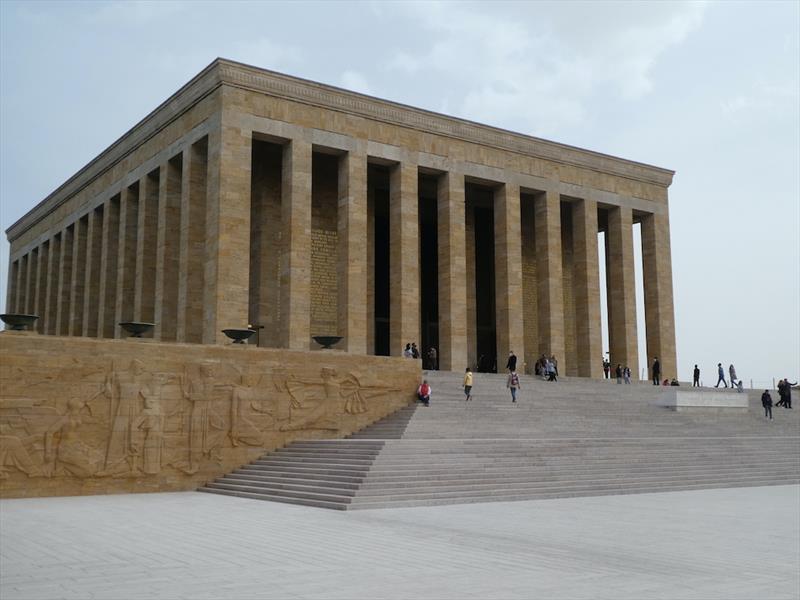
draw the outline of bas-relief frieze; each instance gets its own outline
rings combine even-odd
[[[189,476],[211,470],[223,471],[224,455],[232,449],[276,447],[275,439],[298,439],[318,431],[332,437],[355,429],[355,418],[380,404],[375,419],[404,404],[410,393],[404,386],[382,382],[374,373],[363,373],[357,368],[312,367],[300,368],[276,366],[260,369],[208,361],[188,362],[176,368],[164,368],[140,358],[122,360],[109,359],[88,367],[76,361],[44,374],[26,365],[3,369],[0,395],[0,488],[11,479],[19,478],[115,480]],[[224,468],[246,462],[245,456]]]

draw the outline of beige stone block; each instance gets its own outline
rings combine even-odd
[[[390,354],[396,356],[401,355],[406,344],[410,342],[420,342],[419,259],[418,188],[418,171],[416,163],[404,162],[392,167],[390,174]]]
[[[669,218],[667,214],[659,215],[651,214],[642,218],[641,229],[643,252],[643,270],[645,317],[648,360],[648,369],[650,369],[654,358],[658,357],[660,362],[662,378],[670,378],[677,377],[677,369],[671,260]],[[653,372],[649,371],[650,378]]]
[[[559,371],[564,372],[567,367],[565,359],[563,290],[562,272],[561,225],[560,195],[556,192],[549,191],[536,197],[534,204],[535,214],[537,265],[537,281],[539,352],[548,356],[555,356],[558,361]]]
[[[610,361],[613,369],[618,364],[629,367],[635,380],[639,377],[637,327],[635,293],[632,220],[632,212],[630,208],[620,207],[609,209],[608,216],[607,260],[609,328]]]
[[[597,203],[590,199],[582,199],[574,203],[572,209],[574,280],[573,280],[575,304],[574,318],[576,330],[576,345],[577,375],[584,377],[603,378],[602,363],[603,355],[601,327],[600,300],[600,288],[598,262],[598,232]]]
[[[116,312],[118,269],[119,250],[120,240],[119,236],[120,222],[120,195],[116,195],[106,202],[103,210],[102,233],[102,247],[100,267],[99,298],[98,337],[114,338],[117,327],[115,320]]]
[[[69,335],[79,336],[83,334],[85,289],[85,277],[87,253],[87,242],[88,216],[84,216],[75,222],[74,228],[73,249],[70,299]]]
[[[312,203],[312,148],[310,142],[299,138],[293,140],[285,147],[283,156],[282,211],[282,243],[280,277],[281,287],[281,306],[286,308],[282,318],[282,347],[306,351],[310,345],[310,285],[311,281],[310,242]]]
[[[364,151],[354,151],[339,157],[338,182],[339,191],[338,206],[338,312],[339,335],[343,336],[343,349],[355,354],[367,354],[367,312],[366,308],[367,286],[367,160]]]
[[[467,287],[466,254],[465,189],[464,176],[458,173],[448,172],[439,176],[437,193],[438,263],[439,288],[438,292],[439,346],[439,369],[460,371],[468,365],[467,344]]]
[[[103,244],[104,211],[108,210],[107,206],[97,208],[89,213],[89,217],[87,233],[87,249],[85,279],[85,294],[83,311],[84,311],[83,335],[90,337],[102,337],[103,332],[99,325],[101,318],[100,314],[101,306],[106,298],[101,297],[101,279]]]
[[[154,322],[154,339],[173,341],[177,338],[177,329],[179,274],[179,235],[181,207],[182,167],[183,158],[181,153],[161,165],[159,169],[159,189],[156,255],[156,268]]]
[[[520,358],[525,356],[523,329],[524,324],[523,305],[521,236],[520,213],[520,191],[517,185],[506,182],[494,191],[494,226],[496,333],[497,355],[498,369],[511,350]]]

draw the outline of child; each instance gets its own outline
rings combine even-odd
[[[467,366],[465,373],[464,382],[463,382],[466,399],[465,401],[471,400],[471,391],[473,383],[473,376],[470,368]]]
[[[510,390],[512,399],[512,403],[516,403],[516,391],[521,388],[518,376],[515,370],[511,370],[508,376],[507,381],[507,386]]]

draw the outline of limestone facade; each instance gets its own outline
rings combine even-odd
[[[228,61],[219,58],[6,231],[11,244],[7,312],[37,313],[40,334],[119,338],[121,319],[154,322],[154,338],[168,342],[214,344],[225,342],[222,328],[258,326],[258,346],[299,350],[316,349],[312,335],[343,335],[339,348],[355,354],[400,354],[407,341],[438,348],[440,368],[459,370],[486,360],[502,368],[511,349],[530,372],[539,355],[556,355],[562,375],[601,377],[603,351],[638,375],[633,227],[641,226],[647,354],[660,359],[664,377],[676,374],[668,200],[672,171],[465,121]],[[610,347],[603,348],[600,330],[600,286],[607,286]],[[605,238],[606,282],[599,278],[599,232]]]

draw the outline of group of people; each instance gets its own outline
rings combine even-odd
[[[558,362],[555,356],[551,355],[549,358],[543,353],[534,366],[534,374],[548,381],[557,381],[558,371]]]
[[[427,370],[438,370],[438,353],[435,347],[431,347],[427,353],[423,360],[423,368]],[[403,351],[403,356],[406,358],[420,359],[421,357],[420,351],[415,342],[408,342]]]

